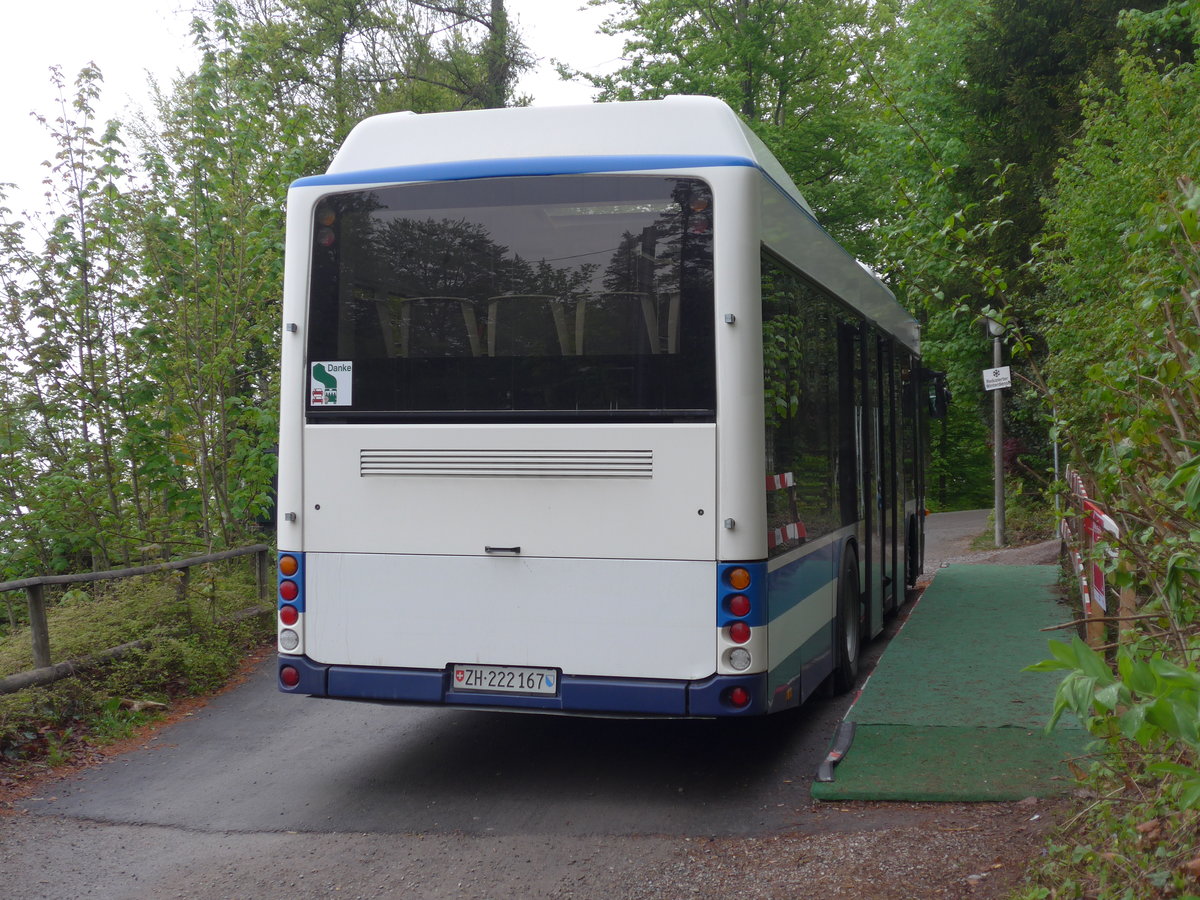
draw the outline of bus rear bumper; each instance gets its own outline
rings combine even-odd
[[[760,715],[766,712],[769,698],[766,673],[738,676],[717,675],[697,681],[618,678],[562,675],[556,695],[493,694],[451,691],[449,670],[399,669],[317,664],[303,656],[278,655],[277,686],[283,693],[383,703],[444,705],[452,707],[485,708],[602,715],[723,717]],[[290,687],[279,674],[287,666],[299,675]],[[739,707],[732,698],[737,687],[750,699]]]

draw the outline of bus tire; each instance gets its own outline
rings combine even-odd
[[[838,602],[835,620],[835,661],[833,675],[833,688],[835,693],[842,694],[854,688],[857,679],[861,641],[862,604],[859,588],[857,559],[853,549],[848,547],[843,550],[841,573],[838,583]]]

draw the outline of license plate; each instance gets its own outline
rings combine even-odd
[[[461,664],[457,664],[452,667],[452,687],[453,691],[521,694],[556,695],[558,679],[556,669]]]

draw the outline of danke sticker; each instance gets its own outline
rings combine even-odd
[[[352,406],[352,362],[313,362],[310,368],[310,405],[326,407],[331,406]]]

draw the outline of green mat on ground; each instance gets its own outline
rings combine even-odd
[[[887,649],[858,700],[845,717],[857,725],[853,742],[834,772],[834,782],[814,782],[813,796],[819,799],[930,800],[1004,800],[1061,793],[1074,785],[1063,760],[1083,754],[1089,737],[1074,719],[1062,722],[1051,735],[1044,732],[1060,675],[1023,672],[1023,667],[1047,657],[1048,634],[1039,629],[1069,620],[1070,610],[1059,603],[1056,591],[1058,568],[1053,566],[961,566],[940,570],[904,626]]]

